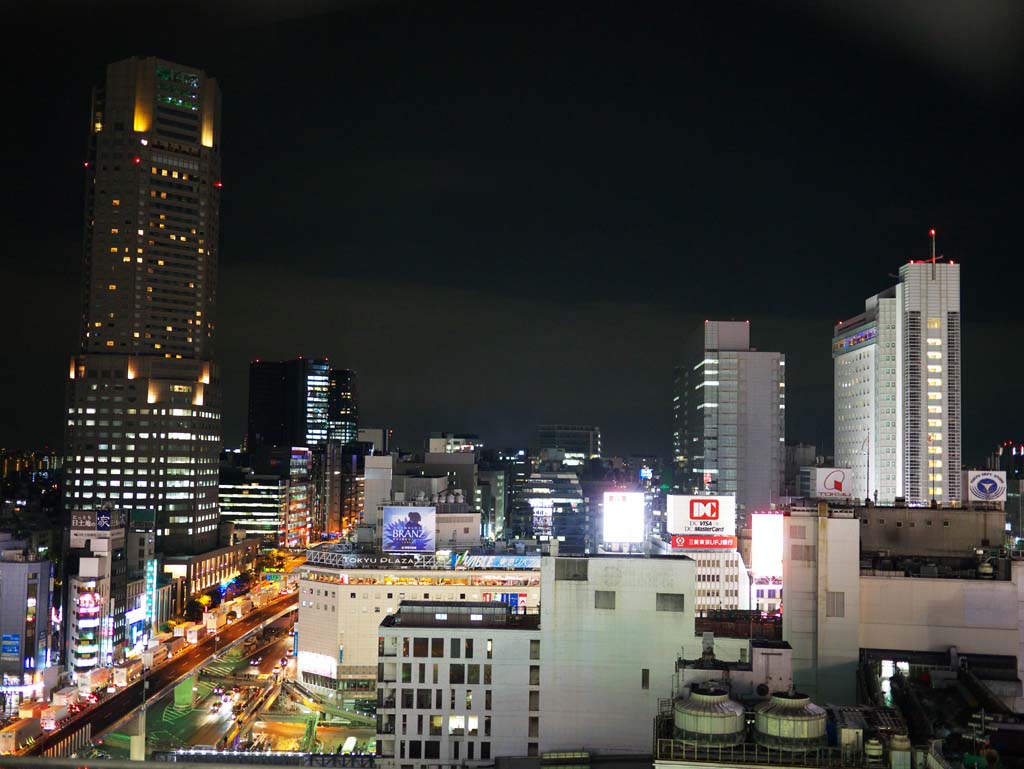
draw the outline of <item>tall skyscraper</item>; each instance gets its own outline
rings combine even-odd
[[[132,58],[109,65],[105,85],[94,89],[85,167],[86,186],[80,348],[69,367],[64,504],[68,512],[97,510],[107,506],[155,524],[158,549],[166,553],[200,553],[217,545],[217,481],[221,426],[219,374],[213,361],[221,183],[220,130],[221,97],[216,81],[200,70],[151,58]]]
[[[358,403],[356,385],[356,372],[346,369],[332,369],[329,375],[328,398],[328,440],[343,445],[358,440]]]
[[[355,437],[356,431],[355,418],[354,373],[343,370],[332,371],[326,358],[299,358],[286,361],[254,361],[250,364],[249,417],[246,445],[249,451],[275,446],[281,448],[303,447],[310,450],[312,459],[310,478],[313,528],[318,533],[330,530],[330,500],[339,497],[334,486],[334,464],[338,453],[329,449],[333,423],[338,434]]]
[[[853,496],[890,504],[899,496],[914,504],[958,504],[961,499],[961,416],[960,266],[950,262],[912,261],[899,268],[899,284],[865,300],[865,312],[835,325],[833,341],[835,465],[853,469]]]
[[[784,479],[785,437],[785,356],[778,352],[762,352],[750,347],[750,322],[705,321],[702,331],[692,341],[686,362],[676,370],[674,400],[675,461],[680,465],[676,480],[677,490],[686,493],[735,494],[742,528],[751,511],[766,508],[781,497]]]
[[[283,447],[300,446],[313,449],[326,444],[329,428],[328,409],[329,397],[330,366],[327,359],[298,358],[286,361],[254,361],[250,363],[249,380],[248,425],[246,445],[250,451],[260,447],[275,446]]]

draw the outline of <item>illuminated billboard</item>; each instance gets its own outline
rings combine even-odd
[[[964,472],[964,483],[963,487],[966,493],[966,499],[970,502],[1007,502],[1007,496],[1006,471],[971,471]]]
[[[436,508],[432,506],[384,506],[383,513],[382,549],[386,552],[425,552],[433,553],[435,549],[436,521]]]
[[[644,493],[611,491],[604,493],[603,510],[603,542],[608,543],[642,543],[645,538],[645,498]]]
[[[852,470],[845,468],[817,467],[811,469],[814,485],[812,493],[813,498],[834,499],[851,499],[853,478]]]
[[[782,577],[783,536],[784,516],[776,513],[754,513],[751,517],[752,532],[751,553],[751,571],[758,577]]]
[[[667,526],[673,549],[736,549],[736,508],[734,496],[706,496],[668,495],[667,500]]]

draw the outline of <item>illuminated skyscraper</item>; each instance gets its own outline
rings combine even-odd
[[[702,329],[693,339],[684,364],[675,371],[674,409],[676,442],[676,461],[683,463],[675,483],[678,491],[686,493],[736,494],[741,529],[746,528],[749,514],[779,500],[783,489],[785,446],[785,357],[782,353],[759,351],[750,347],[750,323],[745,321],[705,321]]]
[[[131,58],[109,65],[104,86],[94,88],[85,166],[85,219],[82,302],[79,351],[69,366],[64,503],[68,512],[96,510],[106,505],[129,514],[133,522],[153,521],[157,548],[164,553],[200,553],[217,545],[217,481],[220,440],[220,382],[214,359],[220,192],[220,92],[216,81],[197,69],[152,58]]]
[[[835,376],[834,403],[835,458],[837,466],[853,469],[853,496],[890,504],[898,496],[915,505],[935,501],[940,505],[957,504],[961,499],[961,418],[960,266],[951,262],[911,261],[900,268],[898,284],[865,301],[865,312],[835,325],[832,350]]]

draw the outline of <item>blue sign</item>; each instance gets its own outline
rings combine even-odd
[[[97,511],[96,516],[96,527],[97,531],[109,531],[111,527],[111,511],[108,509],[102,509]]]
[[[12,659],[16,660],[20,659],[21,653],[21,634],[3,634],[0,644],[0,656],[6,659]]]
[[[431,506],[414,507],[408,506],[386,506],[383,510],[384,521],[383,532],[383,551],[388,552],[435,552],[436,517],[436,509]]]
[[[540,568],[540,556],[535,554],[529,555],[472,555],[466,553],[462,554],[451,554],[451,568],[481,569],[501,569],[518,570],[522,569],[535,570]]]

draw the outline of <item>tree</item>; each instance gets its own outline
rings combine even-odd
[[[183,615],[187,620],[195,622],[201,621],[204,610],[204,606],[196,598],[190,598],[186,604]]]

